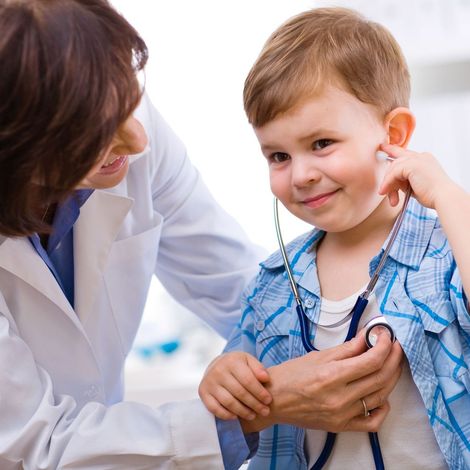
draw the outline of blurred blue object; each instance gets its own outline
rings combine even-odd
[[[162,353],[166,355],[170,355],[171,354],[180,348],[181,344],[180,340],[175,339],[175,340],[143,346],[138,346],[134,347],[134,351],[141,357],[147,359],[154,357],[157,353]]]

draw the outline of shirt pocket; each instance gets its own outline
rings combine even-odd
[[[437,377],[447,377],[456,381],[460,381],[460,376],[467,371],[467,366],[464,359],[460,337],[459,327],[451,301],[445,294],[436,293],[419,299],[413,299],[413,303],[421,319],[425,333],[427,344],[432,360],[435,372]]]
[[[128,353],[132,345],[144,308],[151,279],[155,270],[162,225],[162,217],[155,219],[153,226],[142,232],[114,242],[111,248],[106,269],[104,275],[104,280],[113,315],[122,341],[124,355]]]
[[[272,308],[269,306],[263,306],[256,309],[257,313],[254,324],[254,334],[256,342],[256,352],[259,360],[268,367],[288,360],[290,356],[289,351],[289,337],[291,326],[292,311],[288,307]]]
[[[425,331],[437,334],[439,334],[457,319],[452,306],[451,301],[446,294],[433,294],[423,298],[413,299],[412,302],[420,316]]]

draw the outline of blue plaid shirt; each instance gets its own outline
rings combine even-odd
[[[454,470],[470,468],[470,317],[458,270],[445,234],[435,213],[423,207],[415,200],[411,198],[401,229],[388,257],[375,289],[380,310],[394,329],[408,360],[413,379],[421,395],[439,446],[449,467]],[[230,337],[226,350],[243,350],[257,357],[268,367],[305,354],[300,337],[300,329],[295,308],[295,302],[288,282],[280,253],[276,252],[263,263],[257,277],[248,287],[243,295],[242,318]],[[250,463],[250,469],[306,469],[307,465],[304,449],[305,433],[303,429],[288,425],[276,425],[261,432],[257,453]],[[323,235],[323,231],[315,230],[296,239],[286,247],[309,321],[312,341],[315,336],[315,324],[320,312],[320,289],[316,270],[315,245]],[[374,272],[384,248],[370,263],[370,273]]]

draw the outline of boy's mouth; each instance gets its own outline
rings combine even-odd
[[[322,205],[328,201],[331,197],[335,195],[338,190],[333,191],[319,194],[315,196],[308,198],[304,199],[302,202],[309,207],[314,208],[320,207]]]

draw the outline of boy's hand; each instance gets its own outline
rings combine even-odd
[[[387,195],[392,206],[396,206],[399,201],[398,190],[406,191],[410,184],[415,198],[424,206],[435,210],[439,196],[447,194],[445,193],[457,184],[450,179],[434,156],[428,153],[420,153],[405,149],[396,145],[384,144],[380,148],[395,159],[390,163],[386,174],[379,190],[379,194]]]
[[[239,417],[248,420],[253,420],[257,415],[268,416],[270,411],[268,406],[272,399],[271,395],[262,384],[269,381],[269,374],[262,364],[250,354],[243,352],[230,352],[217,357],[207,368],[198,390],[200,397],[209,411],[219,418],[227,420]]]

